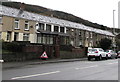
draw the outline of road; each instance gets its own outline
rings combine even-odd
[[[80,61],[70,62],[54,63],[45,64],[35,65],[30,65],[18,68],[9,69],[3,70],[3,80],[118,80],[118,59],[108,59],[110,60],[94,61]]]

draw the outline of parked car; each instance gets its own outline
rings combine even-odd
[[[89,62],[92,58],[95,58],[95,60],[102,60],[103,58],[108,59],[108,55],[107,57],[106,52],[103,52],[105,51],[101,48],[88,48],[88,53],[87,54]]]
[[[108,58],[113,59],[113,58],[117,58],[117,53],[115,51],[111,50],[107,50],[106,53],[108,56]]]
[[[120,57],[120,51],[118,51],[117,56],[119,59]]]

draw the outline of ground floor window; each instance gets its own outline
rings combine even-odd
[[[70,44],[73,46],[74,46],[74,38],[71,38]]]
[[[92,47],[93,46],[93,42],[94,41],[90,40],[89,45],[89,47]]]
[[[53,44],[53,37],[54,36],[50,35],[38,34],[37,37],[37,43],[46,44]]]
[[[37,43],[42,43],[43,41],[42,42],[43,39],[42,38],[44,37],[38,36],[37,37]]]
[[[79,41],[79,46],[82,45],[82,41]]]
[[[37,43],[41,43],[41,44],[56,44],[56,43],[60,45],[68,45],[69,44],[69,37],[66,37],[66,36],[56,36],[56,35],[39,34],[37,35]],[[58,43],[57,43],[58,42]]]
[[[25,33],[23,35],[23,41],[29,41],[29,34]]]
[[[69,37],[64,36],[60,36],[60,45],[68,45],[69,43]]]

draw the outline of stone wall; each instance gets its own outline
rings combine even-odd
[[[72,51],[60,51],[60,57],[61,59],[65,59],[78,58],[86,57],[85,53],[85,49],[83,48],[73,48]]]

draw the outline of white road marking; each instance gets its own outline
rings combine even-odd
[[[112,63],[107,63],[110,64],[115,64],[119,62],[114,62]]]
[[[84,62],[87,63],[96,63],[94,62]]]
[[[94,66],[85,67],[79,68],[75,68],[76,70],[83,69],[95,67],[98,67],[98,65],[94,65]]]
[[[39,74],[29,75],[27,76],[23,76],[11,78],[12,80],[25,78],[34,77],[44,75],[46,75],[58,73],[61,71],[55,71],[53,72],[45,73]]]

